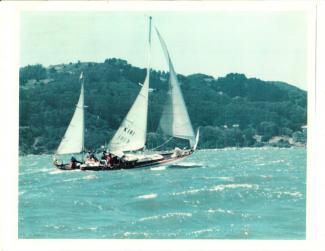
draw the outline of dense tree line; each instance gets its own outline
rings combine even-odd
[[[26,66],[20,69],[20,130],[19,135],[20,153],[39,153],[55,151],[70,121],[80,93],[79,75],[83,70],[85,79],[86,129],[85,140],[87,149],[95,149],[103,145],[107,144],[134,101],[140,89],[139,85],[145,78],[146,70],[131,65],[123,59],[107,59],[104,63],[82,62],[58,65],[46,68],[41,65]],[[296,141],[304,143],[307,138],[300,128],[307,123],[307,93],[293,86],[280,82],[268,82],[253,78],[246,78],[245,74],[232,73],[217,79],[203,74],[195,74],[187,76],[179,75],[178,76],[194,129],[201,128],[199,148],[219,148],[233,146],[257,146],[266,144],[272,137],[281,135],[291,137]],[[153,70],[151,75],[150,84],[154,91],[150,93],[147,148],[156,147],[167,139],[160,134],[158,126],[164,103],[168,86],[169,73]],[[171,140],[165,147],[172,147],[176,144],[186,144],[181,141]]]

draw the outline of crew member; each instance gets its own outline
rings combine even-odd
[[[77,164],[82,164],[82,162],[78,161],[73,155],[70,160],[70,168],[72,169],[76,169],[80,166]]]

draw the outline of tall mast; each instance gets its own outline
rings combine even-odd
[[[152,20],[152,16],[149,16],[149,24],[148,45],[148,54],[147,71],[147,77],[146,75],[147,83],[148,86],[147,87],[149,91],[150,85],[150,79],[151,61],[151,32]],[[146,139],[147,136],[147,133],[148,121],[146,121],[144,133],[144,138]],[[147,149],[146,148],[146,143],[144,144],[143,150]],[[148,107],[148,102],[147,105]],[[147,117],[146,119],[148,119]],[[145,139],[145,143],[146,141]]]
[[[151,28],[152,18],[153,17],[149,16],[149,46],[151,46]]]
[[[85,149],[84,142],[85,126],[85,116],[83,116],[82,127],[82,159],[84,159],[84,153]],[[83,94],[83,100],[84,98],[84,81],[83,72],[81,72],[80,79],[81,83],[81,87]],[[82,110],[83,108],[83,115],[84,113],[84,107],[85,109],[84,103],[84,99],[83,101],[83,105]]]
[[[151,30],[152,22],[152,18],[153,17],[149,16],[149,26],[148,43],[148,52],[147,56],[148,54],[147,70],[147,75],[148,81],[150,84],[150,72],[151,50]]]

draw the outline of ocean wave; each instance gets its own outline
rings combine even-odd
[[[211,214],[218,213],[231,214],[231,215],[235,213],[231,210],[227,210],[219,208],[217,209],[208,209],[207,212]]]
[[[282,160],[276,160],[269,162],[272,163],[284,163],[286,161],[284,160],[280,159]]]
[[[172,212],[174,213],[169,213],[162,215],[149,216],[149,217],[140,218],[138,221],[146,221],[155,220],[166,219],[176,217],[186,218],[187,217],[192,217],[192,213],[178,212]]]
[[[234,181],[234,177],[220,176],[203,176],[203,179],[207,179],[208,180],[213,179],[217,179],[222,180],[229,181],[233,182]]]
[[[135,198],[140,199],[152,199],[157,197],[157,194],[155,193],[150,193],[152,194],[147,194],[138,196]]]
[[[172,165],[177,166],[192,167],[192,166],[195,167],[193,166],[198,167],[203,166],[202,163],[190,162],[179,162],[181,163],[176,163]]]
[[[65,228],[67,226],[63,225],[45,225],[46,229],[47,228],[58,230],[61,230]]]
[[[73,178],[67,179],[62,180],[65,182],[68,182],[82,180],[89,180],[98,179],[98,176],[94,175],[88,175],[86,176]]]
[[[259,187],[259,185],[255,184],[228,184],[224,185],[219,185],[212,187],[214,188],[209,189],[209,191],[222,191],[226,189],[232,189],[241,188],[252,189],[256,189],[256,191]]]
[[[98,229],[98,227],[77,227],[78,230],[85,231],[83,230],[89,231],[89,230],[93,232],[96,232]]]
[[[85,176],[81,179],[86,180],[98,179],[98,176],[94,175],[89,175]]]
[[[241,148],[233,147],[217,148],[201,149],[196,151],[203,152],[216,152],[233,151],[248,150],[252,151],[265,150],[265,151],[267,150],[274,149],[274,147],[264,146],[266,147],[239,147]]]
[[[69,172],[69,173],[76,172],[81,172],[80,169],[70,170],[67,171],[58,169],[53,169],[55,170],[49,171],[49,174],[53,175],[58,174]],[[50,168],[49,170],[51,170]]]
[[[50,168],[42,168],[40,169],[27,169],[20,173],[18,174],[21,175],[28,175],[40,173],[49,172],[49,171],[54,169]]]
[[[301,192],[297,191],[292,192],[286,191],[275,191],[277,192],[272,192],[278,196],[276,197],[282,197],[284,194],[284,196],[288,196],[293,197],[300,198],[304,195]]]
[[[56,169],[54,170],[49,172],[49,174],[53,175],[60,174],[64,172],[63,170]]]
[[[204,188],[192,189],[180,192],[174,192],[170,194],[174,196],[180,195],[195,194],[202,192],[214,192],[223,191],[227,189],[235,189],[239,188],[250,189],[255,189],[255,190],[259,189],[259,185],[255,184],[221,184],[223,185],[219,185],[209,188]]]
[[[155,171],[159,171],[166,170],[166,166],[160,166],[158,167],[154,167],[150,168],[150,170]]]
[[[219,179],[229,181],[234,181],[234,178],[232,177],[228,177],[223,176],[219,177],[216,177]]]
[[[191,234],[196,235],[198,235],[210,232],[219,232],[220,230],[221,229],[212,228],[208,228],[206,229],[196,230],[191,232]]]
[[[128,237],[136,235],[136,236],[140,235],[141,236],[147,237],[150,235],[148,233],[144,232],[127,232],[123,233],[123,236]]]

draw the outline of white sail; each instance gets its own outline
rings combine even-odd
[[[139,94],[125,118],[110,142],[108,147],[110,152],[120,152],[136,150],[141,149],[145,146],[146,139],[147,125],[148,97],[149,79],[149,70],[147,76]]]
[[[146,77],[143,85],[137,97],[128,113],[120,126],[110,142],[108,147],[110,152],[115,153],[120,153],[126,151],[132,151],[142,149],[144,148],[146,141],[147,125],[148,103],[149,80],[150,78],[150,58],[151,36],[151,19],[150,17],[149,28],[148,58],[148,64]]]
[[[74,113],[68,128],[67,129],[63,138],[58,148],[56,153],[58,154],[62,154],[79,153],[83,151],[84,147],[84,92],[83,79],[83,75],[81,72],[80,80],[82,81],[81,86],[80,96]]]
[[[169,67],[170,76],[169,83],[169,90],[167,94],[167,100],[163,110],[162,116],[160,122],[160,127],[165,134],[172,136],[177,138],[188,139],[192,148],[195,144],[195,136],[183,97],[171,59],[166,45],[163,39],[157,29],[156,30]]]

